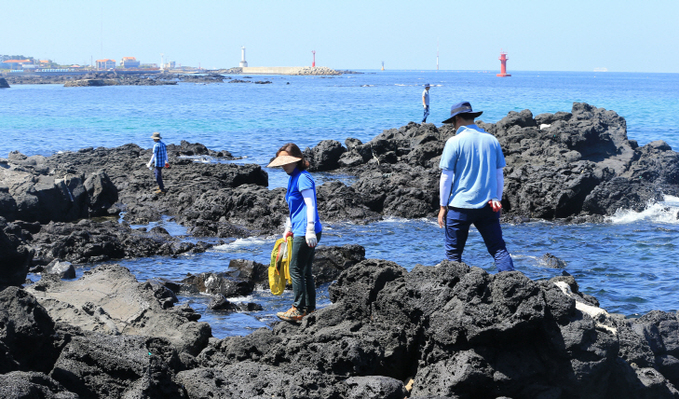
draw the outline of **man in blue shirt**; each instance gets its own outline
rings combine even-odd
[[[503,239],[499,220],[503,187],[503,169],[506,165],[500,144],[496,138],[476,125],[473,120],[483,112],[473,112],[470,102],[461,102],[451,107],[451,117],[442,122],[454,124],[456,131],[456,135],[447,140],[440,161],[442,172],[440,183],[440,209],[437,222],[441,228],[445,227],[445,250],[447,260],[460,262],[467,238],[470,225],[473,223],[482,236],[489,253],[494,257],[495,263],[499,271],[514,271],[513,262]]]
[[[156,189],[155,194],[166,193],[162,178],[162,167],[169,167],[168,159],[166,150],[166,146],[161,140],[160,133],[154,132],[151,137],[154,141],[153,153],[152,157],[147,165],[150,169],[154,170],[154,174],[158,185],[157,191]]]

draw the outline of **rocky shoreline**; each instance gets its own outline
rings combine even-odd
[[[158,227],[148,231],[129,227],[169,217],[186,227],[193,237],[225,238],[270,235],[280,230],[287,209],[282,188],[268,190],[268,175],[260,166],[226,163],[234,157],[226,151],[215,152],[200,144],[167,145],[172,171],[165,174],[169,195],[153,194],[153,181],[144,165],[151,152],[133,144],[30,157],[15,152],[0,161],[0,256],[3,260],[0,297],[1,397],[29,398],[35,391],[46,398],[116,398],[120,397],[233,398],[285,397],[352,398],[571,398],[679,398],[679,320],[676,313],[654,311],[634,320],[607,313],[592,296],[580,294],[576,281],[568,275],[535,282],[516,272],[493,274],[459,263],[419,266],[409,272],[393,262],[366,258],[361,246],[320,247],[313,271],[319,283],[335,281],[328,290],[333,304],[305,318],[300,326],[281,322],[245,337],[213,338],[208,324],[188,306],[174,306],[181,291],[211,294],[211,308],[232,311],[254,308],[258,305],[228,301],[267,284],[266,266],[252,261],[233,261],[226,273],[189,276],[182,281],[138,281],[125,269],[115,265],[97,266],[76,281],[63,280],[51,267],[60,263],[84,264],[128,258],[206,251],[213,243],[180,241]],[[640,146],[627,138],[625,120],[613,112],[576,102],[571,111],[533,116],[530,111],[512,112],[495,124],[478,123],[500,140],[507,162],[503,203],[505,221],[555,220],[567,223],[600,222],[619,208],[641,209],[664,194],[679,194],[679,154],[662,141]],[[319,212],[323,220],[367,223],[391,216],[408,218],[435,217],[438,206],[438,161],[446,139],[455,134],[450,127],[411,123],[401,128],[386,130],[367,143],[349,138],[343,144],[328,140],[305,150],[315,171],[332,171],[357,177],[350,187],[336,180],[318,186]],[[43,273],[39,283],[26,283],[28,270]]]
[[[166,72],[158,73],[119,73],[114,71],[94,72],[83,74],[51,74],[47,75],[29,74],[9,74],[0,78],[0,88],[8,88],[12,85],[27,84],[62,84],[66,87],[128,86],[143,86],[174,85],[181,83],[209,84],[216,83],[247,83],[268,84],[272,81],[250,81],[251,77],[236,78],[227,75],[243,75],[242,67],[223,70],[211,71],[199,74]],[[299,67],[293,72],[285,75],[312,76],[335,76],[345,74],[360,74],[360,72],[346,71],[339,71],[325,67]]]

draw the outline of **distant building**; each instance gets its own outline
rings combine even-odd
[[[139,68],[141,64],[139,60],[138,62],[135,57],[123,57],[121,63],[121,67],[126,68]]]
[[[96,68],[100,70],[104,70],[113,69],[116,67],[116,61],[111,59],[99,59],[101,60],[96,60]]]
[[[34,63],[29,59],[25,59],[21,60],[15,59],[10,59],[2,62],[2,68],[7,69],[22,69],[24,64],[25,65],[31,65]]]

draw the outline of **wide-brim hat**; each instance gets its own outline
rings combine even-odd
[[[162,139],[159,132],[153,132],[151,138],[154,139]]]
[[[470,114],[471,117],[475,118],[481,115],[484,111],[474,112],[470,103],[468,102],[461,102],[456,104],[451,107],[451,113],[450,117],[442,122],[443,124],[449,123],[453,123],[456,115],[461,114]]]
[[[276,167],[285,165],[298,162],[303,159],[302,158],[289,155],[279,155],[272,161],[266,166],[269,167]]]

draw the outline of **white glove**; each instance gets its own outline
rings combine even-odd
[[[291,229],[292,227],[290,218],[288,216],[284,225],[284,229],[283,238],[285,239],[289,236],[287,235],[292,235]]]
[[[316,246],[318,242],[317,237],[315,231],[315,223],[313,222],[308,222],[305,237],[307,245],[312,248]]]
[[[147,165],[147,168],[152,168],[152,160],[151,160],[147,163],[146,167]]]

